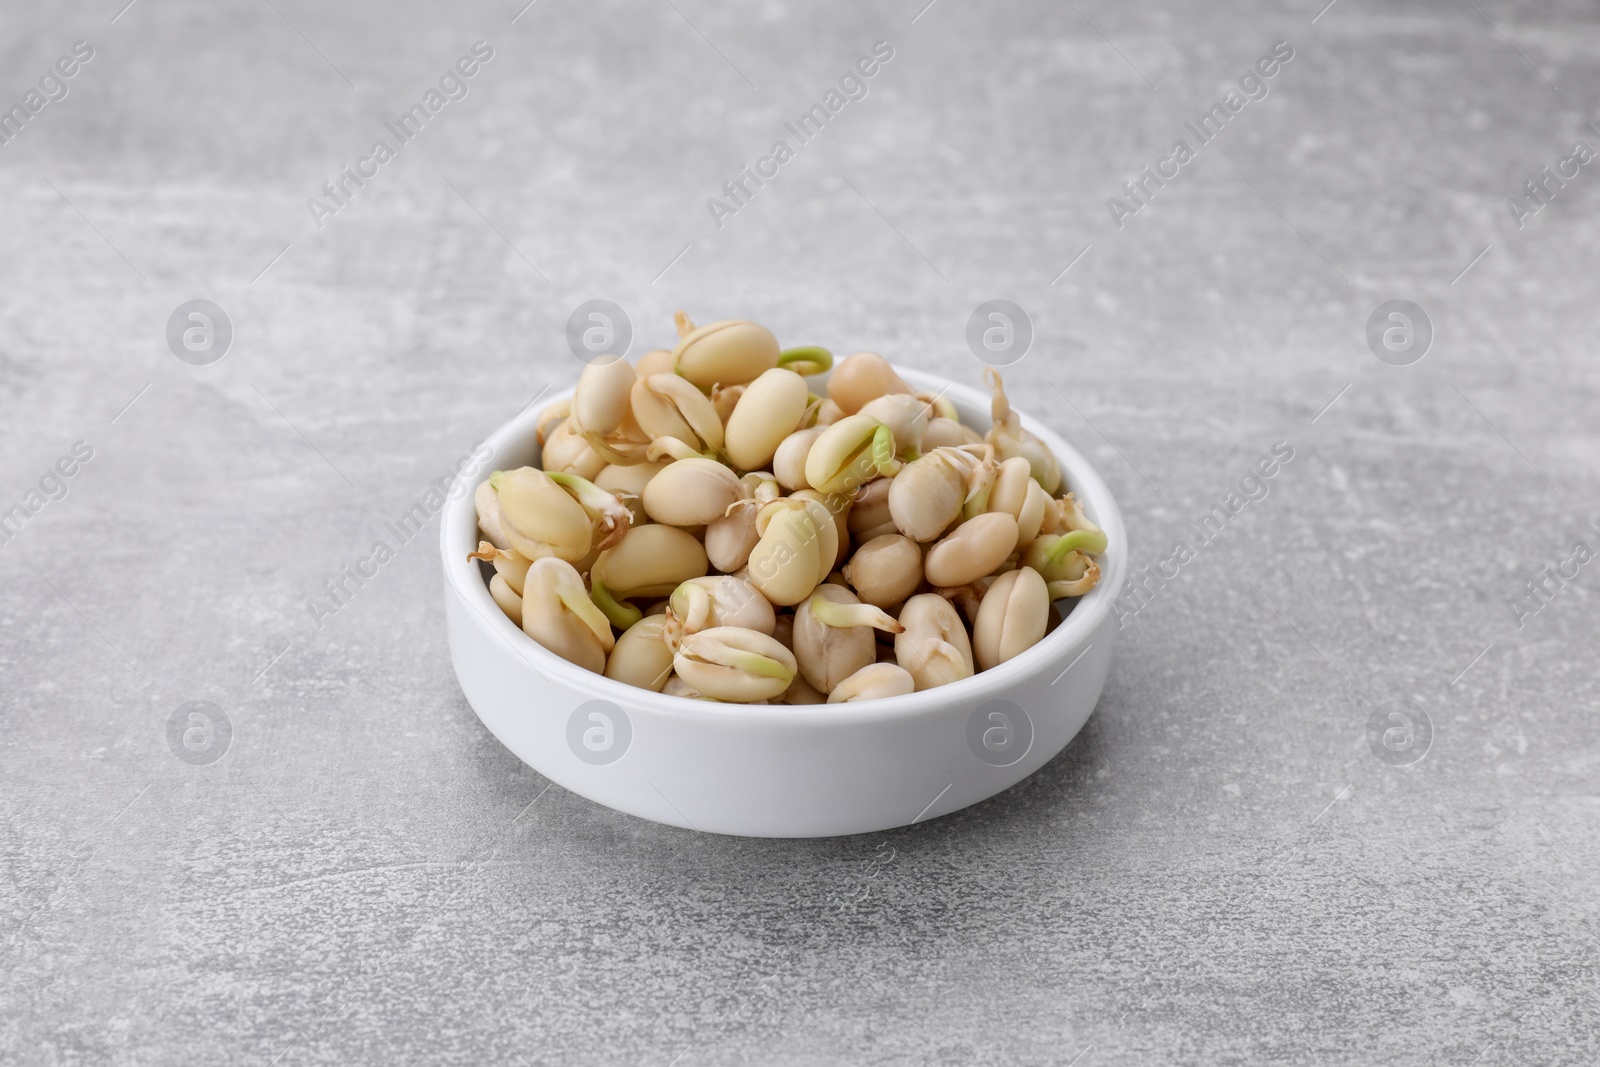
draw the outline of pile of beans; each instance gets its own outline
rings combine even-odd
[[[686,698],[755,704],[844,702],[906,694],[959,680],[1013,658],[1040,640],[1060,620],[1051,603],[1093,589],[1108,540],[1063,487],[1059,462],[1010,409],[999,374],[991,370],[992,426],[985,434],[963,424],[948,398],[915,392],[882,356],[864,351],[839,361],[815,346],[782,350],[772,332],[754,323],[729,319],[698,328],[679,312],[677,347],[589,365],[571,397],[541,412],[537,431],[544,466],[495,471],[474,498],[482,540],[473,558],[493,564],[488,588],[497,604],[529,637],[560,657],[619,681]],[[821,397],[807,380],[832,369]]]

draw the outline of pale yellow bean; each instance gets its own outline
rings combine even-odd
[[[631,403],[635,418],[645,435],[651,438],[674,438],[687,444],[696,452],[719,451],[723,444],[723,428],[712,401],[688,381],[675,375],[658,374],[639,380],[631,390]]]
[[[723,516],[706,525],[703,540],[712,569],[724,573],[731,573],[746,567],[751,552],[760,539],[755,526],[757,506],[752,499],[740,499]]]
[[[586,435],[591,434],[602,435],[614,433],[631,413],[630,407],[631,391],[638,378],[634,368],[623,359],[618,358],[607,361],[589,363],[580,375],[572,400],[571,420],[575,432]]]
[[[1003,512],[981,514],[964,522],[929,549],[925,561],[925,575],[930,584],[939,587],[950,587],[968,584],[995,571],[1017,547],[1018,527],[1015,518]]]
[[[533,561],[527,576],[522,601],[522,628],[528,636],[558,656],[596,673],[603,673],[607,655],[615,645],[610,623],[590,599],[581,577],[571,564],[553,556]]]
[[[778,341],[770,331],[757,324],[741,320],[723,320],[694,329],[680,339],[673,353],[675,373],[695,384],[702,386],[743,384],[752,381],[767,370],[776,367],[780,351]]]
[[[672,673],[674,654],[664,639],[665,617],[659,614],[646,616],[631,626],[618,638],[606,664],[604,673],[607,677],[646,689],[661,691]]]
[[[840,526],[830,509],[814,491],[802,491],[764,506],[757,516],[757,532],[765,535],[769,521],[782,509],[805,508],[812,517],[817,530],[818,554],[818,570],[816,579],[818,583],[826,579],[838,561],[841,544],[839,532]]]
[[[900,378],[888,361],[876,353],[862,352],[850,356],[838,363],[829,375],[828,384],[829,396],[845,415],[856,414],[867,403],[885,394],[898,393],[911,394],[915,391]]]
[[[791,494],[791,499],[810,500],[821,505],[832,518],[835,531],[836,553],[827,566],[830,571],[844,562],[850,546],[850,536],[848,526],[848,516],[852,506],[852,497],[842,493],[825,493],[815,490],[800,490]]]
[[[828,704],[886,698],[895,696],[908,695],[915,691],[915,681],[910,673],[895,663],[877,662],[865,666],[839,683],[829,694],[827,700]]]
[[[798,604],[814,590],[826,573],[822,551],[823,523],[831,535],[833,530],[831,518],[824,515],[820,517],[803,507],[780,507],[783,501],[767,505],[760,514],[768,517],[762,526],[758,515],[759,540],[751,552],[747,566],[748,580],[774,605],[784,606]],[[766,508],[777,509],[768,516]]]
[[[974,666],[970,642],[965,627],[955,609],[941,595],[929,593],[912,596],[901,610],[899,621],[906,629],[894,638],[897,663],[912,675],[918,692],[974,675]]]
[[[922,442],[930,412],[929,403],[909,394],[888,394],[874,399],[863,405],[859,413],[876,419],[890,428],[894,444],[894,455],[904,458],[914,458],[922,452]]]
[[[708,562],[703,545],[690,534],[673,526],[649,524],[630,529],[616,546],[601,553],[594,563],[591,572],[591,580],[601,584],[617,599],[640,597],[668,596],[681,582],[707,574]]]
[[[978,432],[950,418],[936,417],[929,420],[921,442],[922,451],[927,452],[939,447],[953,447],[981,443],[984,439]]]
[[[839,585],[822,584],[796,609],[793,636],[793,650],[800,672],[819,691],[829,693],[843,680],[876,660],[875,627],[894,634],[904,629],[899,622],[878,608],[861,603],[850,590]]]
[[[673,354],[671,350],[665,349],[654,349],[640,357],[636,365],[636,373],[639,378],[644,378],[654,374],[673,374]]]
[[[553,429],[544,442],[541,452],[541,466],[548,471],[566,471],[591,480],[606,464],[607,460],[594,451],[586,440],[574,432],[569,419],[564,419]]]
[[[718,626],[731,626],[754,630],[769,635],[773,633],[776,623],[775,612],[770,602],[746,580],[729,575],[710,575],[689,580],[679,585],[669,599],[670,624],[679,636]]]
[[[703,458],[676,459],[646,484],[642,497],[643,509],[655,522],[678,526],[703,526],[722,518],[730,506],[742,498],[740,479],[731,468],[715,460]]]
[[[856,413],[828,426],[809,448],[805,464],[805,479],[810,487],[827,492],[851,492],[880,475],[874,451],[875,437],[882,423],[868,415]]]
[[[806,480],[805,469],[810,449],[828,427],[819,425],[792,433],[776,449],[772,465],[775,477],[784,488],[793,491],[810,488],[810,483]]]
[[[1013,457],[1000,462],[990,491],[986,511],[1005,511],[1016,517],[1025,503],[1028,485],[1031,481],[1031,467],[1024,457]]]
[[[726,515],[706,526],[703,540],[711,566],[716,571],[730,574],[747,566],[752,551],[760,539],[755,527],[756,507],[753,501],[744,500],[736,503]]]
[[[843,569],[843,575],[864,602],[886,610],[895,610],[916,591],[923,578],[922,550],[916,541],[896,533],[871,538],[858,548]]]
[[[1038,482],[1031,477],[1031,469],[1027,459],[1020,457],[1013,457],[1001,463],[987,501],[986,511],[1002,511],[1013,515],[1018,521],[1018,547],[1026,547],[1038,535],[1051,501]]]
[[[593,533],[592,549],[604,550],[616,543],[633,523],[633,513],[617,496],[602,489],[590,481],[568,472],[552,472],[547,476],[559,485],[582,506],[591,521]]]
[[[552,555],[568,561],[580,560],[591,549],[593,530],[591,518],[582,506],[545,472],[530,467],[491,474],[499,503],[501,527],[513,549],[530,561]]]
[[[1051,609],[1045,579],[1030,566],[999,575],[984,594],[974,623],[972,644],[977,668],[986,670],[1010,659],[1036,644],[1045,634]]]
[[[771,461],[780,444],[795,430],[804,414],[808,400],[808,390],[804,379],[791,371],[774,367],[764,372],[746,387],[731,415],[725,421],[724,447],[728,457],[736,467],[745,470],[759,469]]]
[[[794,654],[771,636],[747,629],[725,626],[710,628],[684,637],[679,643],[674,659],[674,669],[677,676],[699,693],[716,700],[735,702],[745,702],[777,698],[789,688],[797,668]]]
[[[1029,545],[1036,538],[1042,528],[1043,522],[1051,504],[1051,499],[1038,482],[1030,479],[1027,498],[1017,516],[1019,529],[1018,547]]]
[[[971,466],[971,458],[953,450],[940,449],[929,453],[904,466],[892,479],[887,496],[888,509],[895,526],[903,534],[919,543],[936,540],[960,514],[967,491],[967,476]]]

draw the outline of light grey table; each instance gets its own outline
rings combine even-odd
[[[82,39],[94,50],[1,148],[0,508],[24,507],[0,551],[3,686],[0,1060],[30,1063],[1149,1063],[1593,1064],[1600,1055],[1596,973],[1600,751],[1593,587],[1596,501],[1596,166],[1560,169],[1578,141],[1599,149],[1595,12],[1527,3],[1150,5],[905,3],[713,6],[700,0],[356,5],[100,1],[5,12],[0,102],[19,102]],[[1032,317],[1034,345],[1006,374],[1018,403],[1061,429],[1101,466],[1129,516],[1137,572],[1184,554],[1130,611],[1104,701],[1074,745],[1026,783],[976,808],[892,833],[810,842],[723,839],[644,823],[554,788],[499,747],[460,697],[443,644],[435,523],[404,542],[387,529],[488,430],[579,369],[562,338],[572,308],[601,297],[627,308],[641,347],[669,339],[671,311],[767,322],[785,342],[871,350],[978,384],[965,323],[980,300],[1010,298]],[[234,334],[221,361],[192,367],[168,350],[168,317],[196,298],[221,306]],[[187,701],[212,701],[232,730],[215,763],[181,762],[168,723]],[[1412,301],[1432,328],[1396,353],[1367,341],[1368,318],[1387,301]],[[811,137],[788,131],[880,40],[892,51]],[[396,556],[331,615],[310,605],[382,538]],[[782,138],[791,155],[739,204],[707,205]],[[1193,526],[1242,484],[1253,496],[1207,541]],[[425,94],[481,39],[494,54],[445,86],[434,114]],[[1170,176],[1121,211],[1107,205],[1146,164]],[[1269,482],[1243,481],[1279,441],[1294,453]],[[1261,81],[1238,82],[1281,40],[1294,56]],[[319,187],[364,164],[371,176],[334,204]],[[427,125],[405,143],[386,127],[421,102]],[[1203,142],[1188,129],[1220,103],[1227,122]]]

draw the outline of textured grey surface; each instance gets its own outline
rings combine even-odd
[[[1531,617],[1511,609],[1526,583],[1596,538],[1595,175],[1587,167],[1519,231],[1505,201],[1594,130],[1600,27],[1589,5],[1335,3],[1226,5],[856,4],[533,4],[342,5],[109,1],[4,13],[2,99],[17,99],[80,37],[97,55],[1,154],[0,508],[10,508],[79,439],[95,456],[0,552],[3,688],[0,1060],[33,1063],[1062,1063],[1593,1063],[1600,1055],[1596,972],[1600,753],[1592,581],[1587,567]],[[489,737],[460,696],[444,648],[433,524],[319,629],[306,604],[490,428],[578,367],[561,342],[567,313],[594,296],[628,307],[643,342],[666,339],[672,310],[763,320],[786,342],[868,349],[977,383],[962,331],[975,303],[1001,295],[1030,310],[1039,338],[1008,376],[1018,401],[1075,440],[1105,471],[1130,518],[1136,568],[1156,562],[1280,440],[1296,458],[1128,624],[1101,708],[1067,752],[1020,786],[974,809],[893,833],[804,843],[704,837],[631,819],[549,786]],[[470,87],[320,231],[304,204],[480,38],[496,50]],[[1281,38],[1297,53],[1270,87],[1119,231],[1105,202]],[[882,38],[895,58],[719,232],[704,203]],[[1438,334],[1426,358],[1404,369],[1378,362],[1363,339],[1369,313],[1390,298],[1422,304]],[[196,369],[167,352],[166,317],[192,297],[220,303],[237,329],[227,357]],[[167,717],[185,700],[214,700],[235,728],[220,762],[190,767],[167,748]],[[1420,762],[1392,767],[1368,747],[1368,714],[1397,697],[1424,707],[1435,738]]]

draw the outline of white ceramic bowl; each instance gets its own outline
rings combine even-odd
[[[1041,643],[998,667],[929,691],[862,703],[802,706],[742,706],[671,697],[619,683],[572,665],[537,645],[504,615],[488,594],[483,568],[466,558],[479,541],[471,492],[449,501],[440,519],[447,630],[453,664],[463,692],[486,727],[518,757],[547,778],[600,804],[648,819],[701,831],[765,837],[829,836],[884,830],[948,814],[994,795],[1028,776],[1057,754],[1076,734],[1102,695],[1117,627],[1113,604],[1126,572],[1127,538],[1121,515],[1105,483],[1078,451],[1024,414],[1023,423],[1055,450],[1069,487],[1109,537],[1100,583],[1082,599],[1057,602],[1070,613]],[[570,390],[547,397],[490,436],[494,468],[507,469],[538,461],[535,427],[539,408],[570,395]],[[900,372],[918,390],[944,391],[970,426],[989,427],[989,397],[924,373]]]

